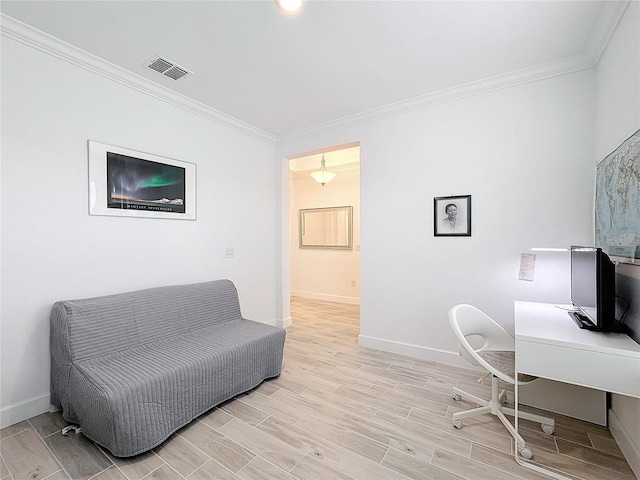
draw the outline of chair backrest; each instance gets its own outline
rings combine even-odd
[[[508,351],[514,351],[515,345],[514,339],[506,330],[487,315],[475,307],[465,304],[453,306],[449,311],[449,319],[451,327],[459,342],[459,353],[472,364],[481,366],[494,375],[507,382],[513,383],[514,379],[496,369],[479,356],[476,352],[485,350]],[[468,340],[468,336],[476,336],[483,340],[482,346],[474,348]]]

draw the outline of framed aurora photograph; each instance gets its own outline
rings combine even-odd
[[[196,220],[196,165],[191,163],[156,155],[108,145],[93,141],[88,141],[89,159],[89,215],[97,215]]]

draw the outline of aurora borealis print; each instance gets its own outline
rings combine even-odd
[[[111,152],[107,152],[107,185],[108,191],[107,208],[128,209],[180,213],[185,213],[185,169],[177,166],[145,160]]]

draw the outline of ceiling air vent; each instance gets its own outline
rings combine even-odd
[[[149,62],[146,65],[153,70],[175,80],[177,80],[187,75],[193,73],[188,70],[167,59],[162,57],[156,56]]]

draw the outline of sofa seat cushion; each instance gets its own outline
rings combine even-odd
[[[97,443],[107,447],[117,456],[128,456],[138,454],[158,445],[179,428],[224,400],[253,388],[266,378],[277,376],[280,372],[285,334],[283,329],[244,319],[229,321],[76,363],[70,375],[71,402],[85,434]]]

